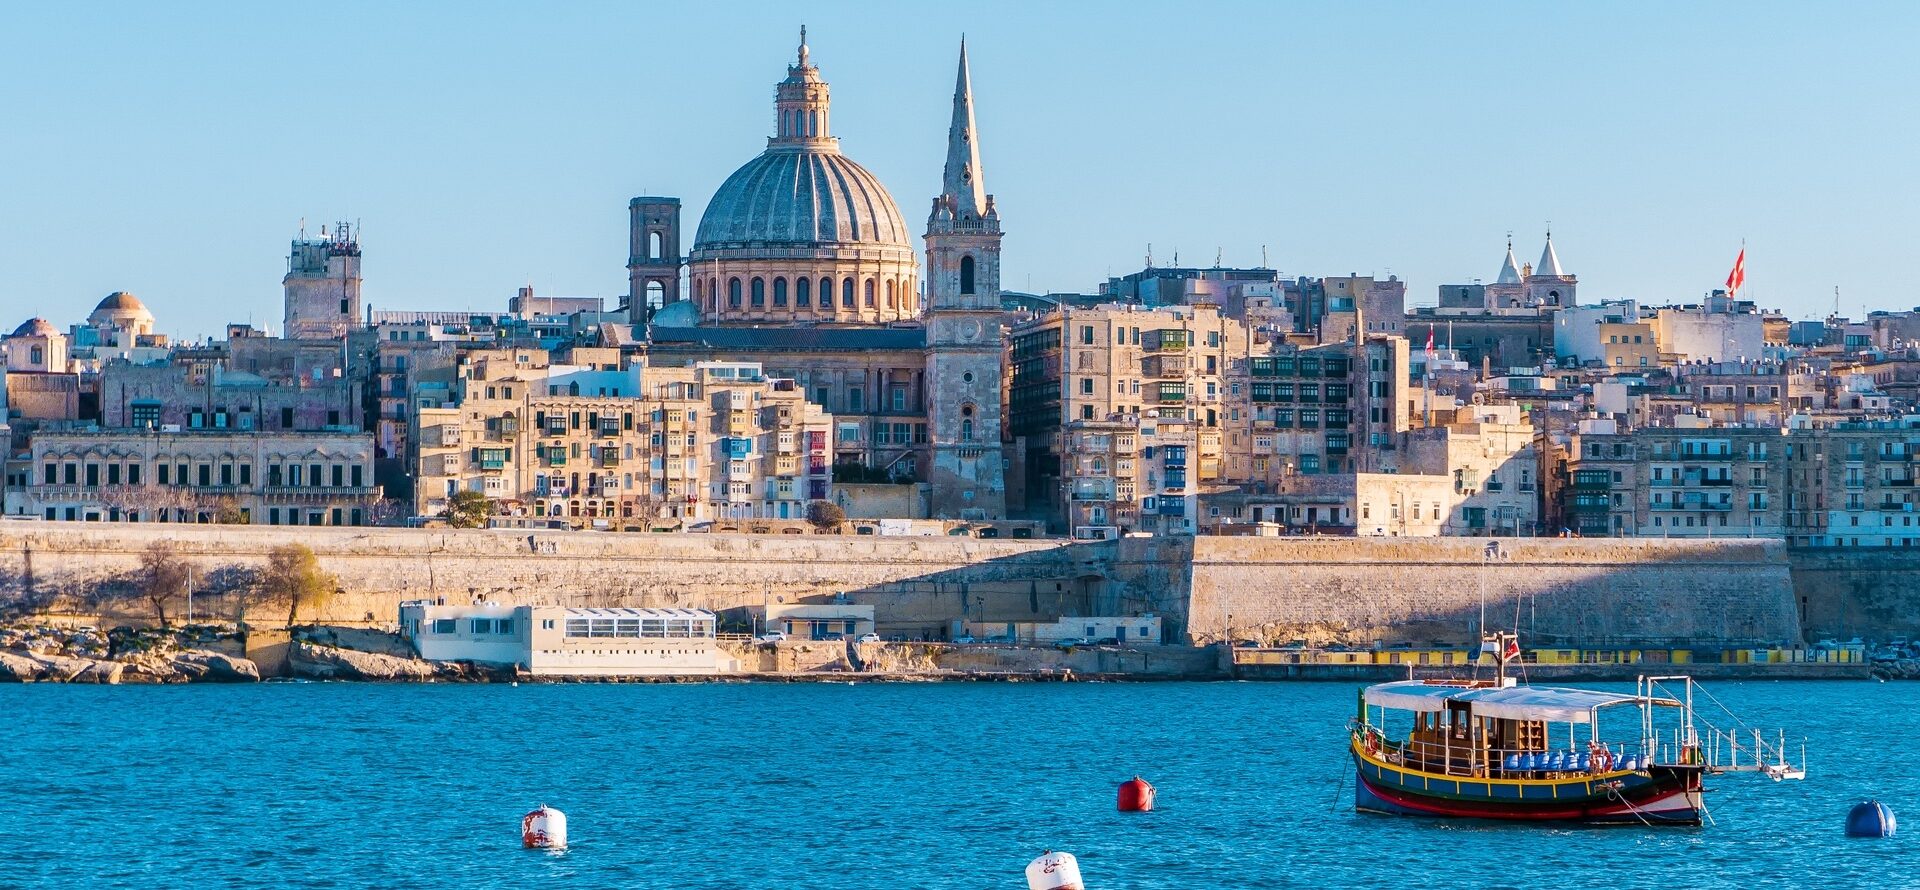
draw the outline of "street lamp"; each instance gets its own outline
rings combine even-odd
[[[1501,546],[1498,540],[1489,542],[1483,550],[1479,582],[1480,614],[1478,631],[1483,638],[1486,633],[1485,625],[1486,617],[1486,576],[1489,563],[1496,560],[1506,560],[1509,555]]]

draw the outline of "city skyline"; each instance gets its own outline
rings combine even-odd
[[[1010,236],[1004,283],[1012,291],[1091,291],[1108,276],[1138,270],[1151,243],[1156,265],[1257,265],[1262,254],[1285,275],[1393,274],[1408,282],[1410,304],[1430,304],[1436,285],[1494,278],[1508,231],[1522,260],[1536,256],[1549,219],[1566,268],[1581,277],[1583,302],[1630,297],[1646,304],[1692,301],[1720,284],[1745,239],[1749,298],[1798,318],[1842,312],[1909,307],[1877,291],[1883,265],[1911,236],[1917,187],[1893,154],[1913,136],[1911,122],[1861,114],[1910,89],[1912,77],[1872,45],[1914,31],[1911,10],[1828,18],[1741,20],[1714,6],[1673,12],[1659,32],[1635,33],[1637,21],[1518,9],[1473,19],[1408,8],[1389,13],[1298,11],[1216,6],[1178,22],[988,5],[897,23],[878,23],[846,7],[806,11],[815,58],[836,91],[835,133],[894,193],[911,219],[938,190],[953,49],[968,34],[985,163]],[[610,5],[455,21],[440,6],[393,10],[347,5],[323,23],[275,10],[172,16],[134,7],[86,16],[34,9],[6,12],[11,31],[35,36],[0,67],[20,119],[0,148],[16,210],[0,224],[0,250],[14,286],[0,301],[12,315],[74,324],[107,291],[135,291],[171,333],[202,338],[235,321],[277,328],[287,240],[341,217],[366,225],[366,304],[381,309],[500,309],[515,288],[616,299],[625,289],[624,203],[634,194],[677,194],[696,220],[727,171],[756,153],[773,129],[764,104],[803,23],[777,7],[702,11],[700,19]],[[1791,46],[1799,57],[1842,61],[1813,71],[1752,70],[1711,57],[1724,45],[1758,58]],[[1359,35],[1361,55],[1330,44],[1342,32]]]

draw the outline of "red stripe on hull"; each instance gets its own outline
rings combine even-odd
[[[1363,775],[1356,775],[1366,792],[1389,805],[1415,814],[1439,817],[1474,818],[1525,821],[1590,821],[1634,823],[1699,824],[1698,809],[1685,790],[1679,788],[1663,790],[1643,801],[1592,801],[1569,805],[1491,801],[1478,802],[1432,797],[1376,785]],[[1672,805],[1675,800],[1681,801],[1678,807]]]

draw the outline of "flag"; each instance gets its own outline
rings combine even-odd
[[[1735,263],[1726,281],[1727,292],[1729,299],[1737,297],[1738,292],[1744,283],[1744,246],[1739,253]]]
[[[1512,637],[1508,637],[1505,641],[1504,649],[1502,654],[1503,658],[1510,659],[1519,654],[1520,650],[1516,639]]]

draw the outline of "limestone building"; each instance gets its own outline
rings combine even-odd
[[[769,377],[787,380],[834,418],[833,461],[848,478],[925,484],[932,518],[993,519],[1005,515],[1007,465],[1000,414],[1000,219],[985,185],[965,47],[959,62],[941,193],[934,199],[925,234],[928,277],[924,287],[908,228],[891,195],[874,175],[845,155],[832,133],[829,88],[812,59],[803,35],[797,57],[776,89],[776,128],[765,149],[721,184],[700,220],[685,266],[685,293],[668,282],[679,281],[679,203],[673,198],[643,197],[630,202],[629,319],[649,322],[644,350],[655,369],[713,361],[760,363]]]
[[[409,447],[415,462],[414,512],[423,516],[443,513],[452,494],[467,489],[485,494],[505,517],[563,520],[570,525],[619,529],[675,528],[705,520],[743,518],[802,519],[811,501],[831,499],[830,452],[832,421],[790,380],[767,378],[757,363],[702,362],[690,368],[618,367],[616,353],[597,364],[586,361],[595,350],[574,350],[567,364],[549,364],[538,351],[504,350],[467,355],[444,402],[422,394]]]
[[[291,243],[287,275],[283,279],[284,297],[284,338],[298,340],[340,340],[358,324],[361,314],[361,248],[350,225],[344,222],[336,224],[331,234],[323,226],[318,239],[307,239],[304,234]]]
[[[266,525],[363,525],[372,523],[382,492],[373,483],[371,438],[364,433],[153,430],[147,432],[91,429],[35,433],[22,483],[6,492],[6,514],[50,520],[128,522],[218,522]]]

